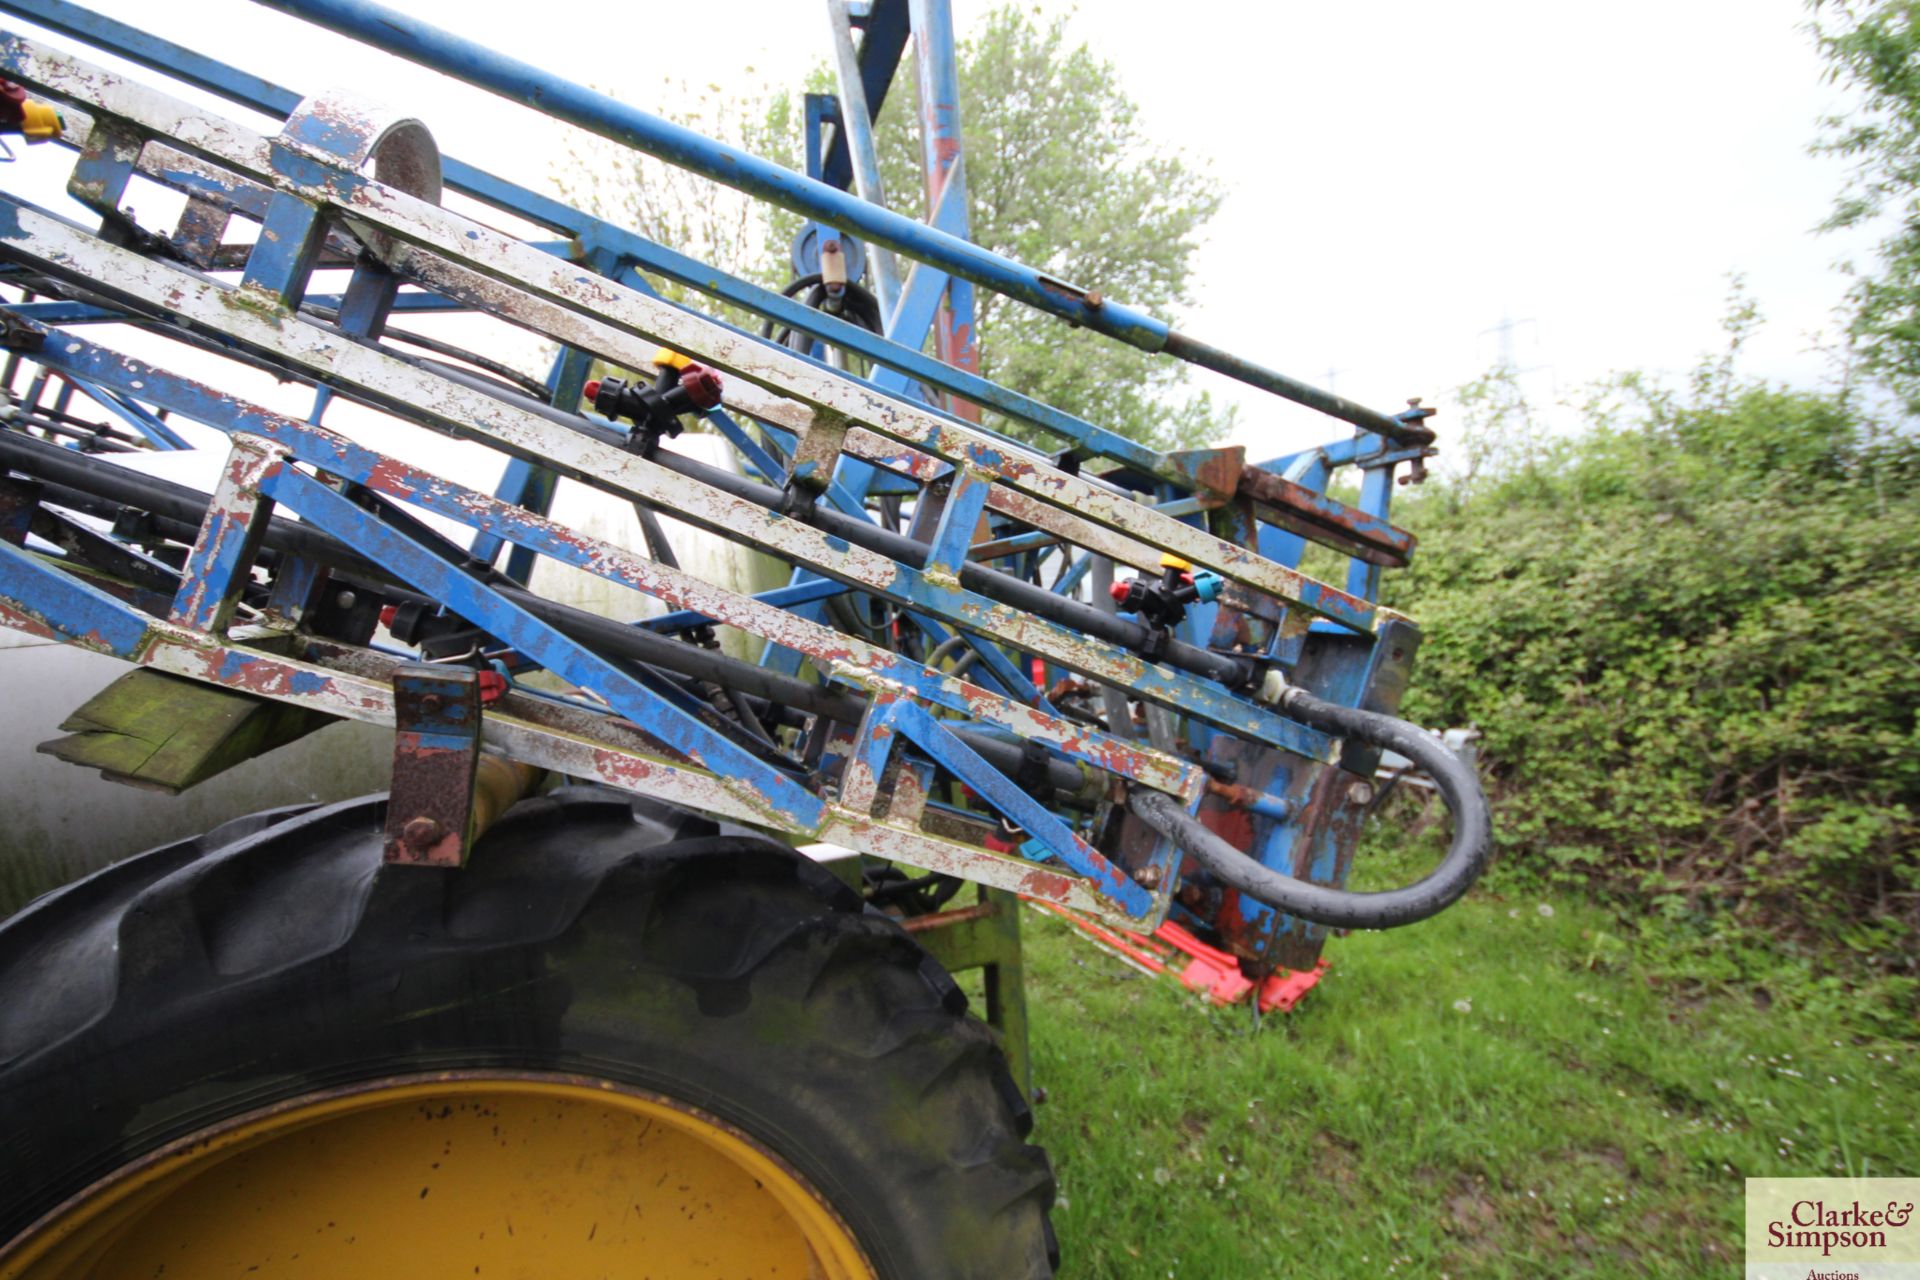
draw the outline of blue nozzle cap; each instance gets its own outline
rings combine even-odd
[[[1224,590],[1225,582],[1221,576],[1210,572],[1203,572],[1195,576],[1193,584],[1198,601],[1212,603],[1218,599]]]
[[[1040,862],[1052,859],[1054,855],[1051,849],[1037,838],[1030,838],[1017,847],[1020,855],[1032,861]]]

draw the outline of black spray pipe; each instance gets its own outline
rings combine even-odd
[[[1352,892],[1309,883],[1270,869],[1246,855],[1204,825],[1170,796],[1137,785],[1131,789],[1129,808],[1223,882],[1273,909],[1331,927],[1386,929],[1430,918],[1460,898],[1484,870],[1490,849],[1491,827],[1486,799],[1474,770],[1444,743],[1409,722],[1386,715],[1339,706],[1292,687],[1283,694],[1281,707],[1297,719],[1339,735],[1400,753],[1427,771],[1453,816],[1454,832],[1449,850],[1438,868],[1416,884],[1381,892]]]
[[[970,560],[960,568],[961,586],[992,600],[1131,651],[1143,650],[1152,642],[1149,628]],[[924,566],[932,547],[821,503],[817,504],[799,519],[822,531],[906,565]],[[568,412],[466,371],[435,364],[431,372],[519,409],[620,449],[628,445],[628,434],[576,413]],[[650,459],[667,469],[768,510],[780,511],[784,497],[781,490],[666,449],[656,449]],[[1159,661],[1234,689],[1244,688],[1256,675],[1253,663],[1168,637]],[[408,405],[375,401],[376,406],[419,422]],[[418,359],[381,347],[383,353],[421,368]]]
[[[853,693],[811,684],[781,673],[535,595],[495,574],[486,584],[521,608],[575,640],[603,652],[752,695],[775,705],[790,706],[843,723],[858,724],[868,700]],[[157,533],[191,545],[203,522],[211,498],[201,491],[96,460],[15,432],[0,431],[0,465],[53,482],[43,492],[47,502],[111,519],[127,508],[153,515]],[[378,591],[398,600],[427,600],[393,584],[385,570],[319,531],[275,515],[263,539],[265,550],[296,555],[330,567],[355,586]],[[998,771],[1017,777],[1025,760],[1019,746],[954,725],[955,734]],[[1082,798],[1094,789],[1087,771],[1050,754],[1047,768],[1055,791]]]
[[[970,560],[960,568],[961,586],[995,601],[1132,651],[1146,647],[1152,638],[1147,627]],[[923,566],[932,550],[931,546],[818,502],[799,519],[822,531],[906,565]],[[627,434],[589,418],[544,403],[466,371],[436,365],[431,372],[517,408],[615,447],[627,447]],[[783,491],[667,449],[656,449],[650,459],[673,472],[774,512],[782,509]],[[1168,637],[1160,662],[1238,690],[1254,677],[1253,663]],[[383,349],[384,353],[415,364],[411,356]],[[408,417],[407,405],[382,406]]]
[[[1001,603],[1130,650],[1142,649],[1150,641],[1148,628],[970,560],[961,567],[959,576],[962,587]],[[819,503],[802,520],[835,537],[905,564],[923,565],[931,551],[931,546]],[[653,454],[653,460],[672,471],[771,510],[778,510],[783,496],[780,490],[664,449]],[[1161,662],[1234,688],[1242,687],[1251,677],[1251,663],[1169,638]]]
[[[21,432],[0,430],[0,466],[52,482],[57,486],[153,514],[174,523],[161,531],[190,545],[196,537],[211,498],[206,493],[35,439]],[[275,516],[263,541],[267,549],[303,556],[353,573],[378,579],[388,576],[378,565],[310,527]],[[49,492],[48,500],[60,505],[77,505]]]
[[[865,712],[868,698],[851,692],[819,686],[724,654],[543,598],[504,580],[487,584],[511,602],[575,640],[597,650],[750,695],[772,705],[793,707],[837,722],[858,725]],[[1017,777],[1023,765],[1022,748],[992,736],[956,726],[948,726],[995,770]],[[1087,774],[1078,766],[1048,754],[1049,779],[1056,791],[1079,797],[1091,790]]]

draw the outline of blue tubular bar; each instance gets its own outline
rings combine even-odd
[[[0,8],[48,29],[79,38],[166,73],[184,82],[245,104],[265,113],[284,118],[297,107],[301,97],[271,82],[65,0],[29,0],[25,2],[0,4]]]
[[[849,589],[845,584],[830,580],[817,579],[806,583],[773,589],[755,594],[753,598],[759,602],[784,607],[819,600],[846,593]],[[668,633],[710,624],[715,620],[696,611],[680,610],[653,618],[641,620],[633,625],[646,630]]]
[[[1072,594],[1091,569],[1095,557],[1089,553],[1084,553],[1074,559],[1059,581],[1052,589],[1056,594],[1068,595]]]
[[[910,35],[907,0],[874,0],[862,26],[864,34],[857,52],[857,68],[868,120],[878,119]],[[844,190],[852,187],[854,175],[848,135],[837,133],[824,162],[823,180],[830,186]],[[847,96],[842,94],[844,116]]]
[[[918,704],[897,700],[884,709],[888,722],[963,781],[1069,868],[1095,881],[1126,913],[1137,918],[1147,915],[1153,907],[1153,897],[1078,836],[1038,800],[1026,793],[1016,782],[991,767]]]
[[[922,167],[928,209],[926,222],[938,230],[970,242],[970,212],[963,159],[958,77],[950,0],[909,0],[909,10],[915,37],[915,63],[920,95]],[[948,277],[934,324],[935,352],[944,363],[973,371],[979,367],[973,285],[962,276]],[[912,341],[913,330],[903,334],[896,326],[889,333]],[[978,413],[962,413],[970,420],[977,420]]]
[[[65,301],[45,301],[26,303],[9,303],[9,309],[24,319],[48,326],[64,326],[80,324],[128,323],[128,313],[84,303]]]
[[[974,245],[636,108],[384,6],[357,0],[258,0],[262,4],[410,60],[835,227],[862,232],[869,239],[1150,352],[1164,347],[1169,328],[1153,317],[1113,303],[1091,305],[1082,291]]]
[[[690,257],[628,233],[596,230],[645,270],[859,354],[896,372],[899,384],[890,386],[883,376],[873,381],[896,394],[912,381],[924,382],[1085,447],[1089,452],[1149,471],[1158,471],[1161,461],[1157,452],[1058,409],[936,360],[913,348],[724,273]]]
[[[11,627],[50,638],[64,637],[87,642],[87,646],[130,661],[138,658],[148,635],[147,619],[131,606],[79,578],[4,540],[0,540],[0,621]]]
[[[69,379],[69,385],[77,386],[103,407],[144,436],[155,448],[163,450],[181,450],[189,447],[186,441],[168,427],[165,422],[131,399],[114,392],[99,390],[83,381]]]
[[[867,202],[885,206],[886,199],[873,139],[874,107],[869,103],[865,63],[876,67],[880,60],[870,25],[865,45],[855,51],[850,17],[845,0],[827,0],[835,54],[840,118],[828,164],[833,156],[845,159],[852,172],[836,181],[825,165],[818,172],[810,159],[807,172],[842,190],[851,189]],[[901,288],[899,265],[890,252],[878,247],[872,256],[870,273],[883,318],[892,316]]]
[[[255,0],[265,5],[405,58],[827,224],[863,233],[867,239],[1147,352],[1166,352],[1404,444],[1427,443],[1432,433],[1172,331],[1164,322],[1016,263],[966,241],[875,205],[436,27],[367,0]]]

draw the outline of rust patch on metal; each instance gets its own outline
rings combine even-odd
[[[477,673],[468,669],[407,664],[396,669],[393,681],[396,730],[392,787],[388,807],[384,858],[387,863],[456,868],[465,863],[478,759],[481,707]]]
[[[1247,467],[1239,478],[1239,495],[1251,498],[1258,506],[1260,516],[1268,522],[1371,563],[1400,568],[1407,564],[1417,543],[1414,536],[1335,499],[1257,467]]]

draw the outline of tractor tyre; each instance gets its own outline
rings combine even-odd
[[[913,940],[823,869],[781,845],[630,796],[572,787],[519,805],[483,837],[463,871],[383,864],[384,797],[255,816],[118,864],[37,901],[0,927],[0,1260],[0,1279],[71,1280],[405,1276],[412,1280],[566,1276],[1008,1280],[1053,1275],[1052,1174],[992,1030],[965,1014],[966,997]]]

